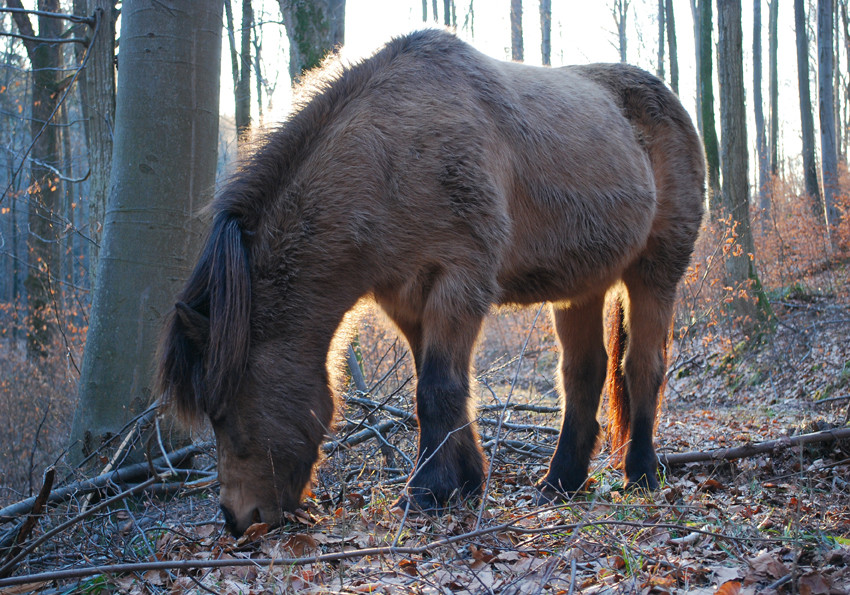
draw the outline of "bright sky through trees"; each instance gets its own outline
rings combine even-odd
[[[577,63],[617,61],[616,35],[610,0],[552,2],[552,66]],[[347,0],[345,59],[356,60],[369,55],[392,37],[423,27],[421,0]],[[783,156],[797,160],[801,149],[792,3],[786,0],[780,6],[779,20],[780,150]],[[473,32],[467,24],[468,0],[456,0],[459,35],[487,54],[500,59],[510,59],[510,0],[475,0]],[[286,39],[279,25],[279,5],[277,0],[265,0],[254,3],[259,19],[267,23],[263,28],[263,57],[267,78],[278,82],[264,123],[270,124],[285,118],[289,105],[289,82],[286,74],[287,56]],[[628,61],[655,73],[657,49],[657,2],[653,0],[631,0],[628,27]],[[695,115],[695,66],[691,9],[689,0],[674,0],[678,46],[680,96],[686,108]],[[748,135],[754,152],[755,135],[752,108],[752,3],[743,6],[744,57],[748,125],[752,133]],[[523,18],[526,63],[540,64],[540,30],[537,0],[525,0]],[[222,114],[233,113],[229,54],[223,57],[222,65],[226,72],[222,77]],[[813,55],[809,64],[816,65],[813,32],[809,32]],[[762,48],[767,48],[767,21],[764,20]],[[763,97],[767,98],[767,79],[765,75]],[[812,93],[818,92],[813,73]],[[226,41],[222,50],[230,52]]]

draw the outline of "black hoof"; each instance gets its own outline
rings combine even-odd
[[[654,472],[652,473],[645,473],[639,476],[637,480],[632,480],[630,475],[626,484],[626,490],[635,491],[641,491],[652,492],[658,489],[659,483]]]

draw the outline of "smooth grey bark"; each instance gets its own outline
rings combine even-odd
[[[344,42],[345,0],[278,0],[290,45],[290,76],[294,82],[305,71],[319,66],[327,55]],[[434,13],[436,19],[437,9],[436,0],[434,0]]]
[[[678,94],[679,90],[678,88],[679,76],[678,60],[677,37],[675,29],[675,18],[672,0],[666,0],[665,13],[666,19],[666,29],[670,69],[670,84],[674,93]]]
[[[769,206],[769,184],[770,180],[768,155],[767,150],[762,87],[762,46],[761,42],[762,32],[761,7],[762,0],[753,0],[753,72],[754,106],[758,168],[758,202],[761,212],[762,222],[764,226]]]
[[[156,0],[125,0],[122,11],[121,58],[118,81],[112,174],[99,265],[69,452],[70,462],[77,462],[116,432],[151,400],[152,368],[161,319],[173,305],[174,297],[189,275],[200,245],[201,231],[197,214],[214,190],[217,150],[222,1],[171,0],[167,6]]]
[[[808,47],[809,45],[804,4],[804,0],[794,0],[798,82],[800,101],[802,140],[803,148],[802,152],[804,171],[804,179],[806,192],[813,199],[813,208],[817,217],[823,217],[823,204],[818,182],[817,167],[815,159],[815,138],[809,76]]]
[[[838,178],[836,140],[836,124],[834,114],[833,70],[834,66],[833,45],[834,13],[832,0],[818,0],[817,15],[818,52],[819,113],[821,136],[821,154],[824,212],[824,217],[829,233],[833,232],[839,221],[839,215],[834,199],[838,189]]]
[[[512,60],[516,62],[522,62],[524,58],[522,15],[523,11],[522,0],[511,0],[510,11],[511,45],[511,52]]]
[[[727,284],[733,288],[732,307],[740,323],[747,334],[760,330],[763,322],[769,319],[769,304],[760,285],[754,263],[755,251],[749,216],[748,152],[747,142],[743,69],[743,42],[740,0],[717,0],[718,35],[718,76],[720,101],[721,131],[722,205],[727,214],[731,215],[737,245],[732,247],[725,259]],[[749,293],[756,292],[757,301],[740,295],[740,288]]]

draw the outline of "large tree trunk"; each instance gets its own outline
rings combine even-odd
[[[511,52],[512,60],[518,62],[522,62],[524,58],[523,33],[522,18],[523,9],[522,4],[522,0],[511,0],[510,11],[511,43]]]
[[[28,274],[24,283],[27,291],[29,324],[27,346],[29,356],[46,356],[55,323],[55,308],[60,302],[60,286],[59,281],[61,257],[58,238],[61,228],[59,215],[63,193],[61,178],[55,173],[61,170],[62,149],[60,129],[54,120],[63,89],[60,77],[62,70],[62,55],[59,44],[39,42],[36,38],[55,39],[62,36],[62,21],[42,15],[38,15],[38,37],[28,15],[14,12],[13,16],[20,33],[28,37],[24,42],[32,70],[31,116],[32,149],[30,153],[31,161],[30,200],[27,241],[28,251]],[[59,12],[59,0],[38,0],[37,9],[46,12]],[[20,0],[6,0],[9,7],[23,9]]]
[[[541,45],[542,65],[551,65],[551,0],[540,0]]]
[[[677,36],[675,29],[675,20],[672,0],[666,0],[666,28],[670,69],[670,86],[677,95],[679,91],[678,86],[679,73],[678,64]]]
[[[216,177],[222,1],[171,0],[167,9],[158,0],[125,0],[122,11],[121,62],[119,70],[112,173],[97,283],[95,287],[77,405],[71,434],[70,458],[73,463],[100,446],[151,400],[151,371],[162,316],[172,307],[174,297],[191,271],[202,236],[196,213],[208,200]]]
[[[328,53],[344,43],[345,0],[278,0],[290,45],[290,76],[294,82],[305,71],[319,66]],[[437,4],[434,0],[434,14],[436,20]]]
[[[712,5],[712,0],[700,0],[699,4],[700,18],[700,63],[699,67],[701,84],[699,92],[701,99],[702,126],[701,130],[705,149],[708,172],[708,194],[709,210],[712,217],[716,216],[718,210],[720,198],[720,161],[714,114],[713,88]]]
[[[818,217],[823,217],[823,205],[818,183],[817,168],[815,160],[815,139],[809,80],[808,41],[804,0],[794,0],[798,82],[800,104],[803,152],[804,180],[807,194],[812,198],[814,211]]]
[[[720,97],[721,126],[722,200],[723,210],[732,217],[734,244],[725,259],[727,283],[733,289],[732,304],[737,318],[748,335],[762,330],[763,324],[769,317],[769,306],[759,282],[754,263],[755,252],[749,214],[748,159],[743,72],[743,48],[740,0],[717,0],[719,37],[718,44],[718,74]],[[759,299],[754,300],[750,297],[754,292]],[[741,290],[746,292],[742,297]]]
[[[833,15],[833,0],[818,0],[817,16],[818,46],[819,113],[821,136],[821,154],[824,204],[824,216],[828,231],[832,234],[839,221],[839,214],[834,201],[838,188],[837,154],[836,147],[836,124],[834,116],[833,79]]]
[[[758,201],[763,225],[765,224],[770,202],[769,197],[770,176],[769,171],[769,162],[766,143],[765,124],[762,89],[762,46],[761,42],[762,32],[761,7],[762,0],[753,0],[753,59],[754,103],[758,168]]]

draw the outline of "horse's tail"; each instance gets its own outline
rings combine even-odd
[[[213,418],[235,393],[246,368],[250,341],[251,286],[248,250],[243,239],[243,229],[236,216],[221,211],[216,217],[202,254],[186,285],[180,294],[174,310],[168,315],[159,348],[157,386],[165,404],[174,408],[179,417],[188,422],[197,421],[204,413]]]
[[[618,465],[622,462],[630,430],[630,401],[627,387],[623,371],[623,360],[628,342],[628,332],[625,325],[623,300],[628,298],[620,294],[612,300],[608,318],[608,364],[606,380],[606,391],[608,399],[607,418],[608,418],[607,429],[613,460]]]

